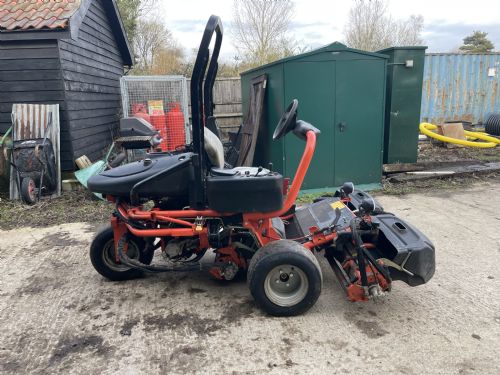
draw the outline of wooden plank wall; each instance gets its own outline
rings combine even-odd
[[[215,107],[214,113],[218,120],[219,125],[223,134],[223,137],[227,137],[227,131],[234,131],[241,125],[242,121],[241,79],[238,76],[233,78],[217,78],[214,84],[214,90],[213,92]],[[191,103],[189,103],[189,111],[191,114]],[[188,79],[188,90],[190,86],[190,79]]]
[[[117,131],[120,111],[120,78],[123,74],[123,61],[101,0],[93,1],[83,21],[79,31],[77,40],[60,40],[59,45],[66,103],[61,115],[69,124],[73,154],[71,159],[63,160],[63,169],[73,168],[74,159],[86,154],[93,162],[101,157],[104,151],[111,142],[113,133]]]
[[[56,41],[30,40],[32,41],[1,41],[0,46],[0,134],[6,132],[11,126],[11,120],[12,104],[17,103],[50,104],[64,104],[64,88],[62,83],[58,49]],[[68,131],[63,127],[62,132]]]

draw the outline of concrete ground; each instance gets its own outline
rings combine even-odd
[[[255,307],[245,283],[220,284],[202,273],[151,275],[143,279],[120,283],[106,281],[92,269],[87,252],[95,229],[89,224],[67,224],[44,229],[25,228],[0,232],[0,373],[171,374],[278,374],[282,373],[305,374],[500,374],[500,184],[491,184],[460,192],[419,194],[400,197],[379,197],[385,208],[412,222],[433,240],[437,249],[437,268],[435,276],[428,284],[414,288],[395,281],[392,294],[379,303],[352,304],[347,301],[326,262],[321,260],[324,277],[323,292],[316,305],[305,315],[291,318],[274,318],[265,315]]]

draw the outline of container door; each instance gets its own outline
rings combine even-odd
[[[382,147],[383,133],[385,76],[384,61],[380,60],[350,60],[348,61],[337,61],[336,70],[336,97],[335,140],[335,186],[340,185],[348,180],[358,184],[380,183],[382,168]]]
[[[298,118],[312,124],[322,132],[317,139],[316,151],[301,189],[309,189],[329,187],[333,186],[335,172],[333,161],[333,140],[334,108],[335,81],[334,76],[335,62],[289,62],[284,65],[285,77],[285,108],[295,98],[299,100]],[[284,155],[285,161],[284,176],[293,178],[306,144],[291,133],[285,137]]]

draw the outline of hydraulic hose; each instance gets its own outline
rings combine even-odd
[[[357,217],[352,219],[350,225],[354,242],[355,242],[357,250],[357,255],[358,267],[360,272],[361,282],[362,287],[367,288],[368,286],[368,280],[366,270],[365,257],[364,252],[362,247],[363,243],[360,235],[357,230],[358,221],[359,219]]]
[[[431,130],[436,130],[437,126],[433,124],[422,122],[419,127],[421,133],[427,136],[444,142],[462,145],[470,147],[485,148],[489,148],[496,147],[497,144],[500,144],[500,139],[484,134],[485,133],[473,132],[464,130],[464,134],[469,138],[479,139],[487,142],[475,142],[466,140],[462,140],[441,135],[436,133]]]

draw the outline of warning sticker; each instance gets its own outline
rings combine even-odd
[[[330,204],[330,205],[334,210],[338,208],[342,210],[342,209],[346,207],[341,201],[337,201],[335,202]]]

